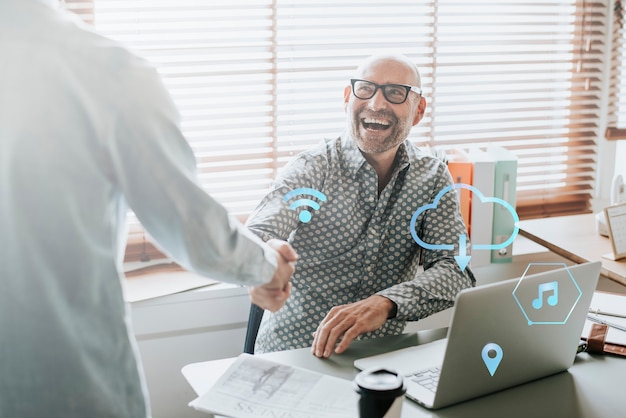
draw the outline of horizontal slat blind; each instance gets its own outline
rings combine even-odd
[[[604,14],[606,9],[605,4],[569,0],[497,1],[472,2],[472,8],[462,1],[438,1],[437,15],[435,64],[431,102],[432,128],[430,139],[433,145],[453,146],[498,144],[511,150],[519,157],[517,210],[521,217],[547,216],[551,214],[586,211],[593,186],[600,100]]]
[[[93,13],[94,9],[94,0],[61,0],[60,2],[62,7],[75,13],[81,17],[84,21],[88,23],[93,24],[94,17]]]
[[[421,69],[423,91],[428,104],[426,116],[413,131],[410,139],[419,144],[449,148],[497,144],[512,150],[519,158],[517,208],[522,218],[588,211],[595,178],[596,153],[600,114],[600,94],[610,0],[509,0],[437,0],[420,2],[412,0],[232,0],[228,2],[180,0],[94,0],[93,18],[97,30],[124,43],[156,64],[183,116],[183,129],[196,154],[201,178],[206,189],[243,221],[258,202],[277,172],[290,157],[323,139],[340,135],[345,126],[342,92],[356,65],[368,55],[380,52],[401,52],[410,56]]]
[[[214,197],[227,205],[232,214],[245,215],[260,200],[270,180],[275,174],[275,130],[274,126],[275,66],[273,61],[274,47],[274,10],[271,0],[231,0],[227,2],[178,0],[174,2],[166,1],[95,0],[96,29],[131,46],[157,66],[182,115],[182,128],[196,154],[201,181]]]

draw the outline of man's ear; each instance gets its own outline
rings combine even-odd
[[[351,87],[352,86],[348,85],[344,88],[344,111],[345,109],[347,112],[347,108],[349,101],[351,93]]]
[[[417,125],[424,115],[426,107],[426,100],[424,97],[420,97],[420,100],[417,107],[413,121],[413,126]]]

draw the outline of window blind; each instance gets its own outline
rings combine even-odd
[[[88,23],[93,24],[94,16],[93,14],[94,10],[93,4],[94,0],[60,0],[61,7],[62,7],[75,13],[81,17],[84,21]]]
[[[518,178],[517,211],[521,218],[539,217],[588,211],[595,174],[595,158],[599,126],[604,43],[606,39],[605,26],[606,4],[599,2],[538,0],[534,1],[483,1],[470,5],[462,1],[437,1],[437,21],[433,77],[431,134],[428,138],[435,144],[458,146],[469,143],[480,145],[493,143],[506,147],[518,156]]]
[[[412,58],[421,69],[423,92],[429,106],[424,119],[413,129],[410,139],[420,145],[449,148],[498,144],[511,150],[519,157],[517,210],[521,218],[588,212],[595,179],[596,150],[599,133],[605,45],[607,41],[608,0],[547,0],[499,1],[443,0],[433,1],[391,0],[387,2],[364,0],[232,0],[228,2],[180,0],[92,0],[92,6],[78,11],[92,17],[96,30],[127,45],[156,65],[182,114],[184,132],[196,154],[201,181],[208,191],[242,221],[256,205],[279,169],[296,154],[324,138],[338,137],[346,126],[342,92],[355,67],[368,55],[381,52],[401,52]]]

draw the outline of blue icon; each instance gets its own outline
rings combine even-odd
[[[286,202],[295,196],[300,195],[312,195],[324,203],[326,200],[326,196],[321,192],[315,189],[309,188],[297,188],[285,194],[283,200]],[[295,210],[300,207],[307,206],[311,207],[314,210],[320,210],[320,204],[313,200],[307,198],[303,198],[292,202],[289,206],[291,210]],[[307,223],[312,219],[312,214],[309,209],[303,209],[299,214],[300,222]]]
[[[445,193],[452,190],[461,188],[468,189],[478,197],[481,202],[489,202],[501,205],[511,213],[514,221],[514,228],[511,235],[507,240],[497,244],[472,244],[472,249],[479,250],[500,250],[512,244],[519,231],[519,218],[514,208],[506,201],[502,199],[493,197],[486,197],[476,188],[470,185],[462,183],[455,183],[444,188],[438,193],[432,203],[420,207],[413,215],[410,224],[410,230],[413,238],[421,247],[431,250],[454,250],[454,244],[432,244],[424,242],[417,234],[415,227],[418,217],[427,210],[437,208],[439,201]],[[466,234],[459,235],[459,255],[454,258],[462,271],[464,270],[472,257],[466,254]]]
[[[501,361],[503,357],[503,350],[498,344],[494,343],[488,343],[483,347],[482,352],[482,357],[485,364],[491,376],[493,376],[498,368]]]
[[[471,258],[471,256],[467,256],[466,241],[466,235],[462,233],[459,237],[459,255],[454,257],[461,270],[465,269]]]
[[[561,325],[566,323],[578,302],[582,296],[582,292],[577,282],[565,263],[530,263],[527,267],[512,293],[512,295],[523,314],[529,325],[541,324],[548,325]],[[563,269],[562,280],[537,284],[528,283],[525,279],[535,269],[544,270],[548,267]],[[544,310],[545,302],[552,307],[559,307],[554,309]]]
[[[542,283],[538,285],[538,297],[532,301],[533,308],[537,309],[541,309],[543,305],[543,297],[544,293],[549,292],[553,293],[549,296],[547,298],[548,305],[552,306],[556,306],[558,303],[558,284],[557,280],[552,282]]]

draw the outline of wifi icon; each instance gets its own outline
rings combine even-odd
[[[310,195],[316,198],[322,202],[326,202],[326,196],[321,192],[315,189],[309,188],[297,188],[285,194],[283,200],[287,202],[294,197],[300,195]],[[302,198],[292,202],[289,206],[291,210],[295,210],[300,207],[307,206],[311,207],[314,210],[320,210],[320,204],[315,201],[308,198]],[[302,210],[299,214],[300,222],[307,223],[312,219],[312,214],[308,208]]]

